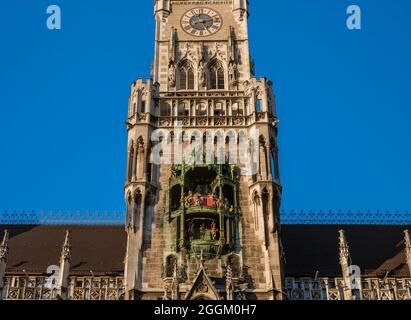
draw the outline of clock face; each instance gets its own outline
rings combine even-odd
[[[194,36],[201,37],[209,36],[216,33],[221,29],[222,23],[222,17],[215,11],[211,9],[205,8],[197,8],[191,10],[184,14],[181,20],[181,24],[184,31]]]

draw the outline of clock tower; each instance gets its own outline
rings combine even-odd
[[[278,300],[283,298],[282,250],[280,234],[280,208],[282,191],[279,173],[277,135],[278,120],[276,116],[275,101],[271,82],[265,78],[256,79],[250,57],[248,31],[249,0],[155,0],[154,11],[156,24],[155,49],[152,77],[146,80],[139,79],[131,85],[127,122],[128,134],[128,153],[125,195],[127,206],[127,249],[125,261],[126,299],[205,300],[228,300],[247,299]]]

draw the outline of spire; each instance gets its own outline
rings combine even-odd
[[[340,254],[339,252],[340,258],[340,263],[341,265],[345,265],[348,267],[350,256],[348,243],[346,239],[345,232],[344,230],[340,230],[339,233],[339,244]]]
[[[63,263],[65,261],[71,262],[71,232],[67,230],[66,233],[65,240],[62,248],[61,259],[60,257],[61,261],[59,262]]]
[[[405,247],[406,258],[407,264],[409,268],[410,274],[411,276],[411,238],[409,230],[405,230],[404,232],[405,236],[405,243],[406,249]]]
[[[233,279],[233,274],[231,266],[228,263],[226,271],[226,292],[227,296],[226,299],[230,301],[233,300],[234,300]]]
[[[229,39],[228,37],[229,46],[228,44],[229,56],[229,61],[235,63],[237,63],[237,52],[236,46],[235,31],[233,27],[231,26],[230,25]]]
[[[71,232],[67,230],[66,232],[65,239],[62,249],[60,260],[60,269],[58,286],[59,290],[58,295],[60,299],[64,300],[68,299],[69,275],[71,263]]]
[[[8,262],[7,261],[7,260],[9,249],[8,243],[9,239],[9,231],[7,230],[5,230],[4,235],[2,242],[0,246],[0,261]]]
[[[174,63],[176,62],[177,44],[177,29],[173,27],[172,27],[171,31],[170,44],[169,53],[170,51],[170,63]]]
[[[2,299],[3,295],[3,291],[5,274],[7,265],[7,261],[9,250],[8,242],[9,240],[9,232],[7,229],[4,233],[4,237],[0,245],[0,300]]]
[[[343,289],[344,295],[344,300],[352,300],[353,298],[351,287],[350,270],[349,270],[351,262],[349,247],[348,243],[346,239],[345,232],[344,230],[340,230],[339,233],[339,248],[340,264],[345,285]]]

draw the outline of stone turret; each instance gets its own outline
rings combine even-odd
[[[68,294],[69,278],[70,269],[71,263],[71,256],[72,252],[71,245],[71,235],[70,231],[66,231],[65,240],[62,249],[60,260],[60,270],[58,286],[59,290],[59,294],[60,298],[64,300],[67,299]]]
[[[406,250],[405,248],[406,255],[406,259],[408,267],[409,267],[410,275],[411,277],[411,238],[409,230],[406,230],[404,231],[405,235],[405,240]]]
[[[248,10],[249,0],[233,0],[233,11],[241,17],[243,17],[245,13],[246,14],[248,15],[249,14]]]
[[[170,13],[171,9],[170,0],[155,0],[155,7],[154,11],[156,16],[158,13],[162,14],[162,16],[168,16]]]
[[[2,298],[3,294],[4,280],[7,264],[8,255],[9,249],[8,243],[9,237],[9,231],[5,230],[4,237],[2,242],[0,245],[0,301]]]
[[[344,300],[353,300],[353,297],[350,282],[351,284],[350,277],[350,273],[349,269],[351,264],[350,257],[349,247],[348,243],[346,239],[345,232],[344,230],[340,230],[339,233],[339,246],[340,264],[344,281]]]

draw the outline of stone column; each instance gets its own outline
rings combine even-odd
[[[62,249],[60,260],[60,270],[58,286],[58,294],[62,300],[68,300],[69,284],[69,277],[71,262],[71,233],[67,229],[64,243]]]
[[[2,300],[4,285],[4,281],[7,264],[7,262],[9,250],[8,242],[9,238],[9,232],[7,229],[4,234],[4,237],[2,242],[0,245],[0,300]]]
[[[353,297],[351,289],[350,280],[350,274],[349,270],[350,264],[350,256],[348,243],[347,243],[344,230],[340,230],[339,233],[339,246],[340,264],[344,281],[344,286],[343,290],[344,294],[344,300],[353,300]]]
[[[153,109],[153,80],[150,78],[148,78],[147,81],[147,86],[148,90],[146,100],[146,108],[145,112],[147,113],[151,113]]]

